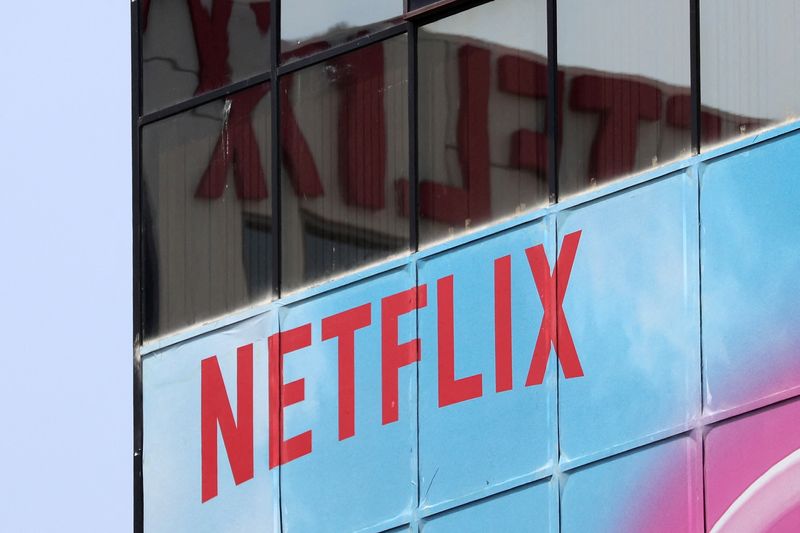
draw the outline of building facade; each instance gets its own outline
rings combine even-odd
[[[147,531],[794,531],[800,527],[800,323],[794,308],[800,293],[800,186],[796,177],[800,154],[800,4],[793,0],[671,0],[667,1],[501,0],[482,2],[406,0],[138,0],[133,2],[135,279],[137,529]]]

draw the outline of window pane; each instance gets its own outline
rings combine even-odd
[[[546,0],[497,0],[422,27],[419,32],[419,157],[420,237],[421,243],[429,243],[482,224],[545,204],[548,198],[546,148],[546,107],[547,73]]]
[[[407,251],[409,245],[408,194],[407,109],[408,91],[406,37],[402,36],[369,46],[281,78],[282,206],[283,287],[290,290],[321,280],[394,254]]]
[[[558,5],[558,49],[559,71],[565,87],[560,99],[563,126],[559,164],[559,191],[562,198],[614,179],[691,155],[690,104],[690,65],[689,0],[559,0]]]
[[[771,0],[767,2],[756,0],[703,0],[701,7],[701,95],[703,110],[701,121],[703,147],[710,146],[800,116],[800,4],[795,0]]]
[[[142,136],[144,299],[144,337],[150,338],[215,317],[269,297],[272,291],[271,263],[272,225],[268,186],[270,134],[268,85],[264,84],[144,127]]]
[[[444,4],[443,0],[408,0],[408,11],[412,11],[436,3],[440,3]],[[450,0],[447,3],[453,2],[458,0]]]
[[[337,45],[374,32],[402,21],[403,7],[403,0],[294,0],[281,3],[281,51],[284,62]]]
[[[142,39],[143,99],[145,112],[150,112],[220,87],[266,72],[269,67],[270,2],[241,0],[145,0],[141,3]]]

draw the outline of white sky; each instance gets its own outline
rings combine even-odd
[[[3,412],[0,445],[0,526],[3,531],[51,531],[124,532],[132,529],[132,449],[131,228],[129,0],[3,1],[0,37],[0,182],[3,188],[0,216],[0,240],[3,250],[0,266],[0,339],[0,403]]]

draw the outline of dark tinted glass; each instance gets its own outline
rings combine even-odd
[[[703,135],[702,144],[706,147],[800,116],[800,3],[796,0],[704,0],[701,4],[701,95],[703,110],[701,121]]]
[[[411,11],[434,4],[439,4],[452,3],[458,0],[408,0],[408,11]]]
[[[497,0],[422,27],[419,32],[419,158],[420,238],[422,243],[428,243],[488,222],[545,204],[548,198],[546,148],[547,44],[545,0]]]
[[[406,250],[409,245],[408,194],[407,109],[408,91],[406,37],[402,36],[369,46],[281,78],[282,206],[283,286],[289,291]]]
[[[142,137],[144,297],[144,336],[149,338],[197,323],[269,297],[272,291],[271,262],[272,224],[268,185],[270,131],[268,85],[261,85],[145,127]]]
[[[558,5],[558,50],[559,72],[563,85],[559,109],[563,126],[560,148],[559,171],[559,193],[563,197],[629,174],[660,165],[691,154],[690,107],[690,66],[689,1],[683,0],[559,0]]]
[[[142,14],[143,104],[146,113],[240,80],[265,72],[269,67],[270,1],[219,0],[141,0]]]
[[[293,0],[281,2],[281,50],[284,62],[355,39],[374,32],[402,21],[403,7],[403,0]]]

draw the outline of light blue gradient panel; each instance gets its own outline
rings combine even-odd
[[[559,240],[571,232],[582,232],[563,307],[584,372],[584,377],[568,379],[559,374],[559,402],[561,458],[564,463],[583,462],[628,448],[668,430],[687,426],[699,414],[700,400],[698,220],[697,182],[686,174],[679,174],[595,203],[560,213],[558,219]]]
[[[695,531],[694,526],[699,525],[701,491],[692,492],[692,487],[698,487],[698,449],[692,438],[684,437],[671,440],[585,466],[569,473],[562,484],[561,505],[561,533],[580,533],[591,532],[604,533],[658,531]]]
[[[552,489],[553,481],[542,481],[535,484],[526,486],[490,497],[427,519],[421,524],[420,531],[427,533],[450,533],[527,532],[544,533],[558,530],[557,505],[557,493]]]
[[[277,314],[268,313],[146,356],[143,361],[143,414],[144,447],[143,458],[145,529],[148,533],[162,532],[232,532],[279,531],[277,468],[269,471],[268,454],[268,392],[267,337],[277,330]],[[204,504],[201,499],[201,361],[216,354],[234,417],[237,412],[237,348],[253,342],[254,478],[235,486],[224,443],[218,428],[218,495]]]
[[[795,133],[764,144],[745,149],[704,166],[701,176],[702,266],[704,383],[706,408],[711,411],[719,411],[747,404],[791,388],[800,387],[800,207],[800,135]]]
[[[553,257],[554,231],[544,222],[538,222],[434,256],[418,263],[419,285],[427,284],[428,305],[419,312],[420,337],[422,341],[422,359],[420,365],[420,491],[421,507],[439,509],[463,502],[540,475],[554,462],[556,426],[555,414],[555,356],[552,352],[543,384],[526,388],[525,383],[544,310],[525,253],[527,248],[542,244],[552,263]],[[453,284],[455,378],[459,379],[481,373],[483,396],[439,408],[438,368],[437,279],[453,274]],[[495,311],[494,260],[507,255],[511,256],[511,293],[513,390],[496,393],[495,376]]]
[[[332,532],[386,529],[409,521],[416,502],[416,369],[414,364],[403,367],[398,372],[399,421],[382,425],[381,346],[381,298],[414,288],[416,279],[410,266],[281,309],[281,331],[312,323],[312,346],[287,354],[284,358],[284,383],[303,378],[305,382],[305,400],[285,407],[285,439],[290,438],[308,430],[312,431],[312,453],[284,464],[281,474],[282,514],[285,530],[296,532]],[[339,441],[338,338],[321,341],[321,322],[324,318],[364,304],[371,304],[371,324],[355,332],[354,372],[355,410],[355,435]],[[413,311],[398,318],[398,343],[403,344],[416,338],[416,317]]]

